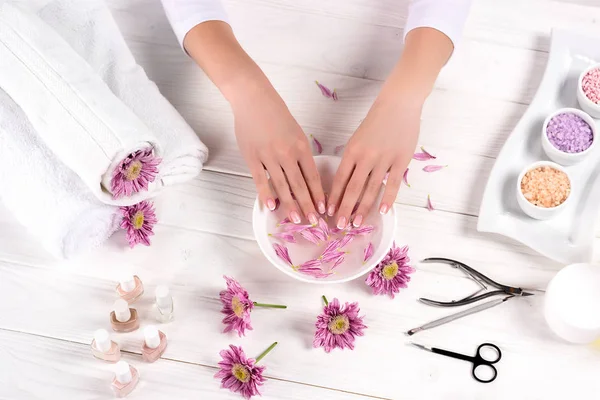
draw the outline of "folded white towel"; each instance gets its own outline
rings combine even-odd
[[[28,230],[34,237],[38,238],[49,252],[60,258],[68,258],[91,249],[102,243],[116,230],[121,219],[118,207],[103,204],[92,194],[80,178],[72,171],[58,160],[55,154],[50,151],[34,130],[24,113],[4,91],[0,90],[0,200]]]
[[[155,194],[163,186],[188,180],[198,174],[208,154],[207,149],[135,62],[105,5],[98,1],[78,2],[64,0],[49,2],[42,10],[48,22],[59,24],[53,28],[61,30],[62,37],[36,16],[22,10],[23,3],[17,5],[5,4],[0,7],[0,84],[19,104],[48,146],[68,166],[77,173],[100,200],[109,204],[127,205],[136,203]],[[156,155],[163,158],[156,181],[150,185],[149,191],[140,192],[128,197],[113,199],[110,184],[114,170],[127,155],[137,150],[152,147]]]

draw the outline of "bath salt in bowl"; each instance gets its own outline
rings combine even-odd
[[[590,115],[595,118],[600,118],[600,64],[595,64],[582,72],[578,81],[577,96],[578,102],[581,108]]]
[[[532,218],[541,220],[551,218],[555,216],[559,213],[568,205],[572,188],[572,181],[566,170],[559,165],[552,162],[541,161],[533,164],[524,169],[519,176],[516,189],[518,204],[525,213]]]
[[[574,108],[563,108],[549,115],[544,122],[542,133],[542,146],[545,152],[550,159],[562,165],[570,165],[575,164],[583,160],[592,150],[595,145],[596,139],[596,128],[594,120],[586,113]]]
[[[350,281],[368,273],[383,259],[391,247],[394,239],[396,220],[394,206],[385,216],[378,212],[384,185],[370,212],[363,221],[361,228],[349,228],[350,231],[336,232],[334,217],[320,216],[328,226],[330,239],[326,241],[319,240],[317,245],[304,238],[302,232],[292,232],[298,228],[293,224],[288,224],[282,207],[273,212],[269,211],[257,198],[253,210],[253,226],[255,237],[261,250],[271,264],[284,273],[298,280],[311,283],[338,283]],[[315,161],[320,174],[323,187],[326,193],[331,190],[333,180],[341,159],[333,156],[316,156]],[[318,259],[326,251],[327,243],[337,239],[348,241],[347,235],[354,235],[350,242],[342,247],[343,262],[331,270],[336,260],[319,265]],[[319,277],[301,272],[299,266],[310,261],[314,261],[307,265],[314,271],[321,271],[324,277]],[[292,266],[277,254],[274,244],[278,247],[279,252],[287,250]],[[277,236],[285,231],[287,240],[291,233],[297,243],[291,243]],[[364,263],[365,251],[372,244],[371,256]],[[305,233],[307,237],[314,240],[310,232]],[[301,225],[305,226],[309,223],[304,219]]]

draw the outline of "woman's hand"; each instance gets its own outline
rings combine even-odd
[[[324,214],[326,210],[325,199],[318,171],[312,155],[311,147],[303,131],[291,114],[283,101],[273,88],[269,84],[250,93],[244,94],[240,100],[232,102],[235,121],[235,131],[239,147],[249,167],[258,191],[259,198],[266,207],[272,211],[276,209],[276,197],[280,200],[290,219],[297,224],[301,222],[303,214],[312,225],[318,224],[318,212]],[[266,172],[270,177],[270,184]]]
[[[352,137],[345,148],[342,160],[334,180],[334,184],[328,202],[328,215],[332,216],[337,212],[337,227],[343,229],[350,221],[355,204],[359,203],[351,223],[356,227],[360,226],[377,198],[383,181],[389,172],[383,198],[378,206],[381,214],[386,214],[393,205],[399,189],[405,170],[413,155],[418,137],[422,104],[414,104],[382,100],[377,100],[366,117]]]

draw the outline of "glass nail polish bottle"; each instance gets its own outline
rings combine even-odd
[[[164,323],[170,322],[174,316],[174,312],[173,299],[171,295],[168,287],[162,285],[157,287],[155,291],[155,295],[156,301],[154,306],[154,310],[156,318],[159,322]]]
[[[138,383],[139,379],[139,374],[136,368],[135,368],[124,361],[119,361],[115,366],[115,376],[112,382],[112,388],[113,392],[116,397],[121,398],[125,397],[132,392]]]
[[[147,362],[152,363],[161,357],[165,350],[167,346],[167,339],[165,334],[159,330],[154,326],[147,326],[144,330],[144,341],[142,345],[142,359]]]
[[[131,304],[140,298],[144,292],[143,283],[137,275],[127,275],[120,281],[116,288],[117,293],[120,298],[126,301]]]
[[[109,332],[104,329],[98,329],[94,334],[94,338],[91,344],[92,354],[97,358],[106,361],[116,363],[120,358],[120,348],[118,344],[110,339]]]
[[[110,319],[111,325],[113,330],[117,332],[130,332],[135,330],[139,328],[139,321],[138,317],[137,310],[133,308],[129,308],[128,302],[122,299],[119,299],[114,302],[113,310],[110,315]]]

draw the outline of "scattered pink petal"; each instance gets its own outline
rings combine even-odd
[[[328,98],[332,98],[333,96],[333,94],[331,90],[325,86],[321,84],[317,81],[315,81],[316,84],[319,88],[320,89],[323,96]]]
[[[372,256],[374,252],[374,247],[372,243],[370,242],[364,251],[363,263],[366,263]]]
[[[298,272],[317,278],[324,278],[329,276],[333,273],[331,272],[326,273],[321,270],[320,266],[311,266],[305,267],[307,266],[300,266],[295,268],[297,272]]]
[[[291,233],[295,233],[303,231],[312,227],[312,225],[301,225],[289,224],[285,224],[287,225],[283,225],[283,231]]]
[[[350,230],[347,234],[347,236],[364,235],[365,235],[369,234],[373,232],[375,228],[373,226],[369,225],[364,225],[364,226],[354,229]]]
[[[336,239],[327,243],[325,248],[323,252],[323,255],[337,250],[340,246],[339,247],[340,241],[340,239]]]
[[[287,216],[286,218],[282,220],[282,221],[277,224],[277,227],[289,224],[292,224],[292,222]]]
[[[446,165],[444,166],[440,165],[428,165],[423,168],[423,171],[428,172],[436,172],[448,166]]]
[[[341,239],[339,244],[338,249],[341,249],[351,243],[354,238],[354,235],[347,234]]]
[[[326,235],[320,227],[313,227],[306,230],[308,231],[316,237],[319,241],[326,242],[328,239],[327,235]]]
[[[286,232],[279,232],[281,233],[268,234],[268,236],[273,237],[277,239],[279,239],[289,243],[297,243],[296,239],[293,234],[294,233]]]
[[[284,246],[277,243],[274,243],[273,245],[276,255],[291,266],[294,267],[290,257],[289,254],[287,247]]]
[[[299,266],[298,267],[299,270],[304,269],[304,270],[317,267],[320,267],[322,263],[322,261],[318,259],[315,259],[307,261]]]
[[[319,243],[319,239],[310,229],[306,229],[299,232],[300,235],[306,240],[316,245],[320,244]]]
[[[403,180],[406,185],[406,186],[410,187],[411,186],[408,182],[408,176],[409,168],[407,168],[404,173],[403,178]]]
[[[430,211],[434,211],[435,209],[432,204],[430,197],[430,196],[428,193],[427,200],[427,209]]]
[[[338,97],[335,87],[332,93],[332,99],[335,101],[339,100],[338,99]]]
[[[344,254],[345,253],[341,253],[341,256],[337,258],[337,259],[334,263],[330,269],[330,271],[332,271],[344,262],[345,259]]]
[[[320,142],[311,134],[310,137],[311,137],[316,150],[317,154],[322,154],[323,150],[323,148]]]
[[[326,239],[323,241],[327,241],[330,235],[329,227],[327,223],[323,218],[319,218],[319,222],[318,225],[321,230],[325,235]]]
[[[339,155],[343,150],[345,146],[346,145],[340,145],[335,147],[334,152],[335,155]]]
[[[423,146],[421,146],[421,153],[416,153],[413,155],[413,159],[420,161],[427,161],[432,159],[436,159],[437,157],[431,154],[425,150]]]
[[[340,252],[340,251],[336,249],[336,250],[325,253],[320,257],[318,258],[321,260],[322,264],[327,264],[332,262],[336,262],[339,258],[344,256],[345,254],[344,252]]]

